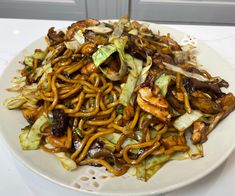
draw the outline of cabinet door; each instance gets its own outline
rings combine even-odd
[[[198,23],[231,24],[235,24],[235,0],[130,0],[130,14],[131,18],[140,20],[144,20],[162,22]]]
[[[78,20],[86,18],[86,0],[0,0],[0,17],[4,18],[8,17],[9,18],[23,18],[42,19],[46,19],[69,20]]]
[[[101,19],[117,19],[121,17],[122,16],[128,16],[129,14],[129,0],[87,0],[87,13],[88,17],[92,18]]]

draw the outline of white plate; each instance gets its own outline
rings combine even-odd
[[[10,81],[16,74],[16,70],[20,68],[19,63],[24,56],[32,54],[36,48],[45,48],[46,44],[44,38],[40,38],[31,44],[18,54],[8,65],[1,76],[0,81],[0,115],[1,119],[0,128],[1,137],[14,155],[27,167],[38,174],[60,185],[86,193],[105,195],[147,195],[164,193],[174,190],[192,183],[208,174],[216,168],[228,157],[235,147],[235,133],[233,129],[235,125],[235,112],[231,113],[225,120],[223,120],[209,136],[208,140],[204,145],[204,151],[205,157],[197,160],[171,161],[161,168],[159,172],[152,177],[148,182],[143,182],[138,180],[134,177],[127,175],[120,177],[115,177],[109,176],[105,171],[100,168],[88,167],[79,167],[76,171],[70,172],[64,170],[57,159],[53,155],[39,150],[33,151],[22,151],[20,147],[18,137],[21,130],[27,123],[20,112],[7,110],[2,103],[5,99],[13,95],[13,94],[3,90],[11,86]],[[213,50],[198,40],[197,46],[199,63],[203,64],[205,69],[211,74],[220,76],[228,81],[230,85],[228,91],[235,93],[235,80],[234,78],[235,72],[232,67]],[[155,31],[160,30],[161,34],[170,33],[174,40],[181,41],[185,34],[170,28],[150,23],[150,28]],[[75,184],[79,184],[81,188],[78,188]],[[108,176],[107,178],[103,178],[103,176]],[[96,179],[91,178],[96,176]]]

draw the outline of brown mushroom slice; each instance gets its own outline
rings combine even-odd
[[[194,109],[198,109],[203,112],[209,114],[215,114],[220,112],[221,110],[221,106],[215,102],[213,101],[207,96],[202,92],[200,91],[196,91],[192,93],[191,102],[191,104]]]
[[[200,121],[196,121],[195,123],[194,121],[192,128],[193,126],[191,139],[194,145],[195,144],[196,144],[205,142],[207,139],[207,134],[206,127],[205,123]]]
[[[224,97],[219,100],[221,104],[222,108],[222,111],[216,115],[213,121],[210,125],[208,129],[207,134],[208,134],[216,127],[218,123],[222,120],[230,113],[235,109],[235,98],[233,94],[231,93],[229,93],[224,96]]]
[[[153,87],[153,91],[148,87],[144,87],[139,90],[139,93],[142,99],[158,107],[164,108],[168,108],[169,106],[168,102],[167,102],[161,94],[159,88],[155,86]]]
[[[144,87],[140,89],[139,90],[137,100],[138,105],[145,111],[150,113],[158,119],[164,122],[165,122],[169,121],[171,117],[170,112],[169,105],[168,103],[161,94],[160,91],[156,92],[158,90],[154,88],[153,93],[149,87]]]
[[[92,19],[85,19],[87,20],[82,20],[72,24],[73,25],[69,26],[67,31],[66,36],[69,40],[73,38],[74,32],[78,31],[79,30],[85,29],[86,27],[98,25],[100,22],[98,20]]]
[[[97,45],[104,45],[108,44],[108,38],[107,34],[97,34],[92,31],[85,31],[84,35],[85,35],[86,40]]]
[[[56,32],[54,29],[56,28],[52,27],[48,30],[47,37],[48,37],[48,41],[49,41],[51,46],[54,45],[58,44],[64,41],[64,39],[65,35],[63,31]]]
[[[164,36],[166,35],[160,37],[160,41],[161,41],[166,44],[172,47],[170,48],[174,51],[181,51],[182,50],[179,44],[169,36]]]
[[[181,114],[184,114],[185,113],[184,104],[184,103],[179,101],[173,94],[171,91],[168,91],[167,96],[166,98],[169,103],[175,110]]]
[[[162,139],[161,138],[161,142],[165,148],[165,149],[169,149],[170,147],[177,146],[182,146],[186,145],[186,141],[184,136],[182,135],[178,136],[174,136],[170,135],[169,136]]]

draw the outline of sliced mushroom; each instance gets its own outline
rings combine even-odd
[[[105,34],[109,33],[113,31],[111,28],[103,26],[91,26],[87,28],[86,29],[86,30],[90,30],[96,33],[101,34]]]
[[[202,143],[206,141],[207,139],[206,127],[205,123],[200,121],[197,121],[193,123],[193,127],[191,139],[194,145],[195,144]]]
[[[173,51],[177,51],[181,50],[181,48],[178,43],[169,36],[161,36],[160,38],[160,42],[161,41],[166,44],[170,46],[171,46],[171,47]]]
[[[85,31],[84,35],[86,40],[87,41],[93,43],[97,45],[104,45],[108,44],[108,35],[106,34],[97,34],[92,31]]]
[[[74,32],[79,31],[77,30],[82,30],[90,26],[94,26],[99,24],[100,22],[98,20],[92,19],[85,19],[87,20],[82,20],[72,24],[73,25],[69,26],[66,34],[67,39],[69,40],[73,38]]]
[[[171,135],[169,136],[162,139],[161,138],[161,142],[165,148],[166,149],[168,149],[173,146],[181,146],[186,145],[186,141],[184,136],[183,135],[181,136],[173,136]]]
[[[148,87],[142,87],[144,88],[140,88],[138,92],[137,101],[138,105],[145,111],[150,113],[158,119],[164,122],[168,122],[170,119],[171,118],[169,106],[168,102],[166,101],[160,92],[161,91],[157,88],[159,87],[154,87],[153,91]]]
[[[216,127],[218,123],[222,120],[230,113],[235,109],[235,98],[233,94],[232,93],[228,93],[228,94],[224,96],[224,97],[219,100],[220,103],[222,108],[222,111],[216,115],[213,121],[210,125],[207,132],[209,132],[206,134],[208,134]]]
[[[192,93],[191,100],[191,104],[194,109],[198,109],[203,112],[209,114],[215,114],[221,111],[221,106],[215,102],[208,96],[203,93],[204,92],[198,91],[196,91]]]
[[[185,113],[184,104],[183,102],[179,101],[179,99],[178,99],[174,96],[172,91],[168,91],[166,98],[167,100],[174,109],[181,114],[184,114]],[[177,97],[180,98],[182,97]]]
[[[182,91],[175,89],[174,90],[173,88],[172,93],[177,100],[181,102],[184,102],[184,93]]]
[[[64,41],[65,35],[66,34],[62,31],[56,32],[54,29],[54,27],[51,27],[48,31],[47,35],[49,43],[51,44],[49,45],[56,45]]]
[[[222,97],[225,95],[225,94],[221,91],[220,86],[221,88],[223,84],[223,87],[229,87],[227,86],[226,85],[226,81],[222,80],[222,82],[217,82],[217,83],[213,81],[214,82],[201,81],[191,78],[184,78],[183,82],[185,87],[187,91],[188,92],[190,93],[196,90],[199,90],[205,92],[211,96],[214,99]]]

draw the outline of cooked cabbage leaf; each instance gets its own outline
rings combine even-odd
[[[13,110],[11,109],[16,109],[20,107],[22,105],[27,101],[26,98],[21,95],[17,95],[19,96],[7,98],[4,102],[4,104],[8,109]]]
[[[129,103],[133,92],[136,86],[136,84],[140,75],[141,71],[142,71],[143,61],[132,57],[131,55],[126,54],[126,61],[128,65],[129,68],[130,66],[130,69],[127,80],[122,89],[120,96],[119,101],[122,105],[127,106]]]
[[[38,149],[39,146],[41,141],[42,135],[41,137],[41,132],[45,127],[49,123],[47,115],[44,112],[35,122],[32,126],[31,128],[26,127],[26,128],[22,130],[22,132],[19,137],[20,143],[23,150],[33,150]]]
[[[193,124],[193,122],[194,122],[201,118],[203,115],[200,111],[196,110],[192,110],[192,112],[190,113],[186,113],[176,119],[173,124],[176,129],[180,131],[184,131],[185,130]]]
[[[117,51],[117,49],[114,45],[110,44],[110,45],[101,46],[94,54],[93,52],[92,58],[94,63],[96,67],[100,66],[110,55]]]
[[[165,97],[167,93],[168,87],[172,79],[173,80],[176,78],[172,75],[169,75],[164,73],[162,74],[161,74],[159,78],[156,80],[154,84],[159,87],[163,96]]]
[[[71,171],[69,170],[73,170],[77,168],[77,166],[76,162],[71,159],[63,152],[58,152],[60,153],[54,153],[55,155],[60,161],[62,165],[65,169]]]

